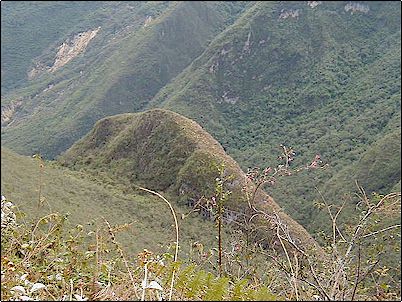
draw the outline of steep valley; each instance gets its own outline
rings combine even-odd
[[[400,265],[401,117],[401,3],[389,1],[52,1],[1,1],[1,20],[1,193],[25,212],[29,221],[51,212],[68,213],[72,225],[84,223],[87,231],[107,217],[112,225],[132,224],[129,231],[117,235],[132,258],[145,248],[163,254],[174,242],[174,225],[163,200],[138,188],[144,187],[165,195],[177,211],[181,236],[180,257],[190,259],[195,247],[202,243],[202,252],[217,258],[217,200],[224,200],[224,251],[233,256],[238,242],[247,247],[241,251],[249,255],[238,263],[240,272],[251,254],[249,246],[262,248],[260,256],[268,251],[274,254],[262,257],[269,267],[280,257],[280,265],[290,268],[279,278],[293,280],[298,255],[302,270],[309,267],[302,251],[307,250],[322,260],[341,255],[352,242],[350,267],[344,264],[351,298],[355,278],[362,274],[355,260],[362,260],[378,279],[354,287],[365,299],[394,299],[400,295]],[[314,294],[326,300],[346,298],[322,289],[336,279],[330,268],[315,280],[316,287],[304,293],[311,300]],[[277,298],[296,299],[298,294],[290,281],[289,289],[282,284],[276,290]],[[379,211],[372,214],[370,223],[361,221],[374,203],[380,201]],[[357,234],[367,239],[358,242],[353,239],[353,227],[362,224]],[[215,272],[218,264],[203,259],[204,268]],[[197,288],[193,289],[187,298],[196,297]],[[252,272],[244,268],[245,274],[252,280]],[[256,275],[264,273],[261,266]]]

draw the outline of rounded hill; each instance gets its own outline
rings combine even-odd
[[[234,219],[241,224],[245,217],[250,214],[250,208],[244,193],[244,187],[252,188],[253,186],[239,166],[231,157],[227,155],[221,145],[197,123],[176,113],[167,110],[156,109],[138,113],[129,113],[108,117],[98,121],[92,130],[62,155],[58,160],[64,165],[77,169],[83,169],[87,171],[104,174],[116,181],[132,187],[139,185],[165,192],[174,197],[181,204],[193,205],[202,199],[207,199],[214,195],[216,178],[219,177],[218,166],[223,164],[225,168],[225,175],[231,178],[225,185],[231,193],[226,205],[227,212],[237,214]],[[255,200],[256,205],[269,215],[273,215],[286,225],[292,235],[303,245],[312,247],[317,245],[305,229],[283,212],[276,202],[263,191],[258,189]],[[266,224],[265,219],[255,220],[257,224]],[[258,238],[266,237],[266,234],[259,233]]]

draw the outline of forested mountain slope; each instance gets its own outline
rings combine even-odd
[[[182,213],[185,243],[189,246],[196,238],[209,243],[215,240],[215,227],[193,212],[212,218],[220,180],[225,179],[224,189],[231,192],[225,205],[225,225],[245,231],[225,237],[228,241],[240,234],[246,236],[245,262],[249,259],[251,241],[261,248],[277,247],[281,254],[285,248],[274,239],[282,239],[275,231],[287,224],[296,244],[315,247],[318,241],[335,261],[329,264],[335,270],[341,259],[331,240],[339,239],[340,250],[354,240],[352,233],[343,238],[365,214],[364,207],[390,196],[360,234],[364,240],[349,255],[351,275],[344,275],[349,286],[361,272],[356,257],[368,265],[375,263],[379,278],[368,282],[369,298],[386,293],[388,283],[395,289],[400,282],[400,234],[395,233],[400,227],[400,196],[401,182],[401,8],[400,2],[382,1],[84,1],[78,2],[60,1],[1,1],[1,133],[2,151],[2,194],[22,205],[30,214],[39,215],[36,203],[42,201],[42,210],[70,210],[77,222],[91,212],[91,217],[109,215],[112,223],[138,222],[138,241],[132,245],[133,251],[149,246],[156,249],[171,239],[164,231],[152,241],[147,232],[171,227],[171,220],[152,205],[161,201],[138,192],[139,185],[164,193]],[[260,171],[267,179],[255,195],[244,194],[256,188],[252,183],[254,171]],[[337,286],[330,283],[336,278],[327,267],[321,270],[320,278],[332,292]],[[250,196],[270,215],[254,216]],[[327,210],[340,210],[337,234]],[[38,160],[23,155],[41,154],[46,161],[42,179]],[[361,283],[358,290],[366,297],[366,284]],[[221,176],[218,169],[223,162],[226,172]],[[38,194],[38,185],[42,180],[44,190]],[[294,277],[285,272],[284,278],[290,280]],[[284,156],[284,150],[295,151]],[[315,289],[305,295],[311,298]],[[293,291],[285,296],[295,298]]]
[[[227,151],[240,163],[244,170],[254,166],[272,166],[276,164],[280,144],[291,146],[296,150],[295,166],[307,165],[317,153],[330,167],[313,177],[309,174],[291,176],[272,189],[272,193],[285,209],[306,226],[309,222],[307,214],[311,211],[312,199],[320,199],[315,187],[327,192],[327,181],[351,165],[358,170],[362,170],[364,153],[370,153],[371,146],[388,134],[395,133],[400,129],[400,15],[400,5],[395,3],[316,2],[314,6],[305,2],[265,2],[256,4],[243,14],[238,21],[217,37],[203,54],[159,93],[152,101],[153,106],[160,106],[179,112],[196,120],[218,139]],[[389,136],[395,151],[385,164],[395,176],[389,177],[376,168],[364,173],[347,173],[348,177],[337,185],[352,188],[357,179],[370,189],[385,193],[400,181],[400,166],[396,163],[400,157],[400,135]],[[331,202],[338,202],[340,195],[330,195]],[[375,148],[388,148],[383,145]]]

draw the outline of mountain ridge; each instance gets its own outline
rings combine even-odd
[[[97,122],[94,128],[82,139],[75,144],[57,160],[63,165],[75,169],[82,169],[98,173],[104,173],[117,182],[125,183],[127,187],[140,185],[170,193],[179,203],[193,205],[203,198],[210,199],[215,193],[215,180],[218,176],[216,167],[223,163],[225,167],[225,175],[233,177],[226,186],[232,192],[225,208],[230,211],[246,214],[249,208],[243,192],[244,186],[253,186],[247,179],[245,174],[237,163],[229,156],[225,152],[219,143],[198,124],[191,120],[176,113],[162,109],[155,109],[139,113],[127,113],[105,118]],[[291,235],[297,237],[303,247],[320,249],[313,238],[305,231],[303,227],[291,219],[277,204],[274,200],[261,190],[257,190],[255,203],[270,215],[277,215],[289,228]]]

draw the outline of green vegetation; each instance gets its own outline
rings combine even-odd
[[[241,214],[249,207],[242,191],[244,186],[248,186],[245,175],[235,161],[226,155],[222,147],[206,132],[196,123],[176,113],[160,109],[155,109],[141,113],[117,115],[100,120],[90,132],[59,158],[61,164],[76,170],[81,170],[98,178],[103,178],[117,186],[121,186],[128,189],[137,186],[147,186],[154,189],[163,191],[180,204],[193,206],[199,202],[204,202],[215,195],[215,180],[219,175],[217,167],[221,164],[225,164],[225,176],[231,176],[231,180],[227,185],[231,193],[226,203],[226,207]],[[275,211],[288,225],[290,231],[303,239],[303,245],[312,247],[316,245],[314,241],[306,231],[283,212],[277,204],[264,193],[260,191],[256,202],[264,204],[264,209],[271,213]]]
[[[391,3],[369,2],[370,13],[347,13],[344,8],[345,2],[323,3],[313,9],[301,2],[267,2],[256,4],[239,17],[237,21],[215,38],[205,52],[168,85],[161,89],[152,101],[150,106],[167,108],[191,118],[199,123],[216,138],[245,171],[256,166],[262,168],[275,163],[280,144],[290,145],[298,152],[293,166],[308,165],[317,153],[328,164],[328,168],[317,173],[306,172],[289,177],[269,188],[269,192],[288,213],[312,233],[321,230],[314,223],[314,200],[320,199],[316,186],[322,192],[332,192],[324,196],[339,205],[340,193],[335,189],[330,189],[337,180],[336,188],[355,190],[355,179],[370,191],[385,194],[400,181],[400,127],[400,56],[400,9]],[[392,156],[383,161],[380,169],[365,170],[371,147],[387,149],[380,139],[389,135]],[[299,17],[280,18],[281,12],[299,11]]]
[[[80,29],[76,23],[84,23],[93,10],[98,9],[101,2],[86,1],[77,3],[73,3],[66,1],[60,1],[52,3],[43,1],[31,2],[26,2],[22,1],[14,3],[2,3],[1,6],[1,71],[2,79],[1,83],[2,93],[27,82],[27,74],[33,67],[33,60],[41,55],[50,48],[62,43],[61,38],[67,36]]]
[[[211,38],[234,17],[233,13],[241,9],[245,4],[230,5],[220,2],[172,2],[168,5],[164,2],[155,2],[153,5],[141,2],[108,3],[104,11],[99,7],[102,16],[114,16],[110,19],[100,21],[92,15],[93,24],[86,26],[85,30],[92,29],[101,26],[99,33],[89,44],[86,51],[52,74],[45,72],[26,86],[17,91],[12,91],[5,97],[4,104],[16,98],[23,98],[23,106],[15,115],[16,123],[2,129],[2,141],[21,154],[41,153],[46,158],[54,158],[69,147],[91,129],[96,121],[106,116],[127,112],[134,112],[142,110],[157,92],[197,57],[202,53]],[[145,19],[153,15],[150,25],[144,26]],[[29,114],[29,119],[22,118],[25,114]],[[50,139],[43,139],[44,134]]]
[[[61,167],[53,162],[45,162],[43,173],[41,201],[42,205],[38,208],[39,166],[37,160],[33,158],[24,157],[2,148],[1,157],[2,161],[1,170],[1,191],[8,199],[16,204],[20,210],[28,215],[24,218],[28,221],[52,212],[57,212],[61,215],[67,215],[72,225],[81,224],[87,228],[99,222],[101,217],[106,217],[111,224],[116,225],[130,224],[129,231],[118,237],[124,248],[130,251],[130,256],[134,255],[145,248],[158,253],[167,249],[167,245],[175,241],[173,219],[165,214],[169,209],[162,201],[147,194],[117,187],[81,172],[75,172]],[[189,251],[191,244],[196,241],[201,242],[208,248],[212,248],[215,240],[210,236],[214,231],[213,226],[199,217],[194,216],[189,219],[180,219],[181,238],[180,255],[186,255]],[[187,207],[176,207],[179,216],[188,212]]]
[[[2,149],[2,192],[27,215],[25,226],[13,232],[7,250],[19,262],[18,274],[24,274],[18,243],[33,235],[27,226],[47,214],[58,211],[52,223],[59,224],[68,211],[72,226],[88,222],[85,228],[105,226],[104,216],[113,226],[130,223],[130,233],[118,232],[116,239],[132,258],[146,248],[168,261],[163,254],[174,246],[174,226],[163,201],[137,188],[141,186],[160,192],[170,200],[180,216],[180,255],[189,261],[175,271],[174,261],[160,271],[164,289],[172,278],[178,280],[174,295],[177,299],[255,299],[259,294],[280,299],[311,299],[318,296],[323,299],[400,299],[400,271],[400,195],[401,183],[401,6],[394,2],[303,2],[297,1],[239,2],[180,2],[160,1],[52,3],[38,2],[2,2],[2,144],[13,151]],[[83,52],[54,72],[49,72],[59,47],[80,33],[98,28],[98,32]],[[123,260],[117,274],[107,282],[125,284],[132,289],[126,295],[141,295],[140,286],[144,265],[127,267]],[[89,264],[75,253],[66,256],[69,262],[77,256],[81,264],[74,273],[102,270],[95,261]],[[49,291],[54,296],[72,295],[64,283],[59,291]],[[43,260],[46,266],[51,265],[31,251],[32,264]],[[85,288],[87,298],[99,293],[95,288]],[[28,72],[35,67],[44,69],[28,79]],[[223,234],[201,216],[215,220],[216,227],[228,233]],[[159,291],[149,290],[149,299],[158,299]],[[61,255],[72,248],[69,244],[59,246]],[[12,287],[19,277],[15,273],[7,282]],[[37,154],[36,158],[27,158],[12,152],[27,155]],[[30,282],[44,282],[30,275]],[[66,240],[61,232],[55,240]],[[43,241],[51,240],[43,232]],[[269,267],[265,272],[256,266]]]
[[[335,186],[353,189],[355,180],[362,182],[366,188],[385,194],[400,181],[400,169],[394,170],[393,175],[376,175],[378,169],[369,170],[369,177],[358,166],[363,163],[362,158],[379,140],[400,128],[400,11],[391,3],[370,2],[369,13],[345,11],[346,2],[323,3],[314,8],[300,2],[234,3],[168,3],[163,2],[147,3],[140,2],[132,6],[126,3],[101,7],[87,20],[99,20],[86,28],[102,24],[102,29],[84,54],[53,75],[44,75],[26,87],[9,95],[2,103],[21,96],[24,104],[15,115],[13,123],[2,129],[2,140],[5,145],[22,154],[40,153],[46,158],[54,158],[84,135],[100,118],[119,113],[140,111],[150,107],[163,107],[192,118],[212,134],[241,166],[244,171],[255,166],[263,167],[275,163],[279,144],[292,145],[297,153],[295,165],[308,164],[318,152],[330,168],[311,177],[311,173],[290,177],[270,189],[270,193],[286,211],[312,233],[317,230],[310,225],[313,209],[313,201],[319,198],[315,187],[324,192],[331,192],[332,183],[342,180]],[[384,164],[391,170],[401,151],[396,147],[396,157]],[[298,11],[298,17],[281,18],[281,13]],[[400,143],[400,136],[392,136],[393,145]],[[153,20],[144,28],[144,21],[149,15]],[[337,203],[338,195],[325,196]],[[110,22],[104,19],[109,14],[114,16]],[[121,27],[117,27],[118,20],[124,20]],[[132,10],[131,18],[124,14]]]
[[[362,198],[361,215],[356,223],[345,228],[335,221],[340,211],[324,204],[324,210],[328,210],[334,228],[325,247],[326,255],[310,254],[289,231],[288,224],[279,218],[273,225],[286,257],[271,248],[262,248],[259,243],[241,242],[244,234],[235,232],[223,238],[230,238],[230,244],[224,243],[222,253],[215,254],[213,249],[205,252],[204,245],[197,240],[191,245],[189,253],[176,259],[169,250],[169,245],[161,248],[158,254],[145,249],[133,256],[131,247],[122,247],[120,239],[124,238],[121,233],[131,229],[129,224],[110,224],[105,215],[91,224],[70,224],[66,215],[50,211],[48,215],[32,218],[32,213],[26,216],[17,206],[2,197],[2,300],[14,299],[69,300],[108,300],[112,299],[131,300],[159,300],[163,297],[168,300],[186,300],[190,299],[205,300],[309,300],[319,298],[339,300],[344,298],[362,300],[375,297],[380,300],[400,300],[400,283],[392,278],[397,267],[389,267],[379,264],[383,254],[390,247],[400,251],[400,245],[394,245],[398,226],[387,226],[386,231],[378,222],[380,217],[400,214],[400,192],[385,196],[375,196],[371,198]],[[220,169],[220,178],[216,178],[216,201],[223,200],[232,193],[223,189],[230,179],[223,177],[224,170]],[[20,162],[31,161],[34,167],[48,163],[41,161],[39,157],[32,159],[17,156]],[[45,168],[54,179],[60,167]],[[256,209],[256,204],[251,207],[256,210],[253,216],[260,214],[267,218],[267,212]],[[4,150],[4,158],[11,158],[16,155]],[[216,209],[219,217],[225,207],[224,203]],[[107,206],[99,206],[95,208],[106,210]],[[212,264],[208,269],[204,269],[206,263]],[[149,199],[147,204],[158,202]],[[220,266],[214,264],[218,257]],[[215,277],[218,270],[221,277]],[[372,279],[366,278],[370,272]],[[70,176],[77,173],[69,171]],[[130,240],[141,239],[136,236]],[[189,227],[183,224],[181,229]],[[253,196],[251,204],[256,201]],[[268,172],[264,172],[263,180]],[[106,185],[101,182],[97,186]]]
[[[328,183],[328,190],[326,193],[327,196],[335,196],[337,191],[339,195],[343,193],[354,192],[356,188],[354,184],[349,182],[350,179],[356,179],[360,185],[368,192],[378,192],[383,193],[395,191],[393,187],[400,183],[401,159],[400,145],[401,135],[401,129],[396,129],[378,140],[374,143],[364,152],[359,160],[346,167],[335,175]]]
[[[32,225],[20,222],[14,213],[23,214],[12,203],[2,199],[2,213],[8,218],[6,223],[2,216],[1,242],[2,248],[1,262],[2,267],[1,300],[65,300],[74,301],[99,300],[159,300],[163,299],[184,300],[192,299],[203,300],[284,300],[270,292],[268,286],[251,280],[222,277],[216,277],[213,273],[202,270],[193,258],[182,261],[172,261],[173,256],[169,253],[157,254],[145,249],[137,254],[132,261],[127,261],[127,256],[114,236],[127,228],[120,225],[114,227],[105,219],[103,224],[97,224],[95,228],[78,224],[73,227],[68,227],[68,217],[54,212],[33,221]],[[178,271],[172,294],[168,294],[169,283],[173,270]]]

